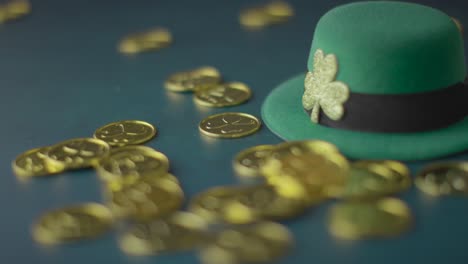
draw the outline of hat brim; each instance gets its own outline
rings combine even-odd
[[[310,118],[304,110],[301,102],[304,89],[304,82],[305,74],[301,74],[288,80],[272,90],[265,100],[262,107],[262,118],[267,127],[274,133],[284,140],[295,140],[316,139],[328,141],[336,145],[348,157],[360,159],[385,159],[408,160],[422,160],[435,158],[461,152],[468,149],[468,118],[446,128],[431,131],[414,133],[374,133],[354,131],[331,128],[310,122]]]

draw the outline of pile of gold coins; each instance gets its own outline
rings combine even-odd
[[[274,1],[265,5],[257,7],[253,7],[242,10],[239,16],[239,20],[240,24],[246,28],[253,29],[259,29],[264,28],[271,25],[283,23],[287,22],[294,14],[294,9],[288,3],[281,1]]]
[[[4,4],[0,4],[0,24],[2,24],[11,21],[17,20],[31,13],[31,5],[29,1],[27,0],[10,0]]]
[[[119,42],[118,47],[119,52],[130,55],[144,52],[153,51],[159,50],[169,46],[173,41],[172,35],[167,29],[161,28],[154,28],[156,29],[146,30],[148,31],[132,34],[125,37]]]

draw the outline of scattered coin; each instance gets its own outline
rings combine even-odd
[[[106,197],[109,202],[109,206],[114,214],[120,218],[130,218],[138,220],[146,220],[167,215],[179,209],[182,205],[184,197],[183,192],[179,185],[172,180],[166,178],[144,177],[133,183],[129,184],[124,183],[119,185],[112,185],[112,189],[108,190]]]
[[[94,134],[95,138],[102,140],[109,144],[111,146],[117,146],[134,145],[143,143],[148,141],[156,135],[156,131],[155,127],[148,123],[143,121],[133,120],[126,120],[122,121],[114,122],[97,129]]]
[[[48,148],[47,155],[52,165],[58,167],[63,166],[67,169],[77,169],[86,168],[97,164],[100,159],[109,153],[109,147],[107,143],[101,140],[92,138],[77,138],[64,141]]]
[[[169,76],[165,83],[165,88],[170,91],[175,92],[192,92],[204,87],[215,85],[221,82],[222,78],[219,72],[216,68],[212,67],[205,66],[193,70],[180,72],[173,74]]]
[[[287,2],[281,1],[275,1],[268,3],[265,7],[265,11],[268,15],[269,16],[269,20],[273,23],[278,23],[285,22],[294,15],[294,10],[291,5],[290,6]]]
[[[216,237],[214,242],[201,250],[200,255],[203,264],[233,263],[232,264],[248,263],[271,262],[285,255],[292,246],[292,237],[287,228],[279,224],[271,222],[260,222],[255,224],[244,226],[233,226],[220,232]]]
[[[224,138],[238,138],[250,135],[256,132],[260,129],[261,123],[259,119],[249,114],[241,113],[237,113],[232,112],[228,113],[223,113],[210,116],[201,121],[199,125],[199,130],[204,134],[211,137]]]
[[[196,90],[194,98],[195,102],[201,105],[211,107],[224,107],[237,105],[241,104],[245,102],[250,98],[252,94],[250,88],[246,85],[242,83],[238,82],[228,83],[218,84],[210,86],[200,89]]]
[[[451,195],[468,195],[468,162],[448,162],[444,163],[437,163],[429,165],[422,169],[417,175],[415,179],[415,185],[423,192],[434,196]]]
[[[367,198],[394,194],[408,189],[411,185],[411,179],[408,168],[402,163],[395,161],[358,161],[352,164],[343,197],[348,198]]]
[[[247,149],[237,154],[233,161],[233,167],[235,171],[239,176],[244,177],[255,177],[260,176],[260,167],[265,163],[266,157],[267,159],[275,148],[275,146],[271,145],[258,145],[260,146],[255,146]]]
[[[254,29],[259,29],[265,27],[269,25],[269,17],[265,10],[263,8],[259,7],[253,7],[255,8],[251,8],[241,11],[241,12],[239,16],[239,21],[241,25],[247,28]]]
[[[112,222],[112,217],[110,211],[105,207],[99,204],[93,203],[88,203],[68,207],[51,211],[46,213],[40,217],[33,227],[33,236],[36,241],[45,244],[56,244],[66,242],[93,238],[97,237],[110,230]]]
[[[390,237],[399,235],[405,232],[411,227],[412,219],[411,212],[407,205],[401,200],[394,198],[381,198],[383,199],[352,201],[342,202],[333,206],[330,211],[329,224],[329,228],[332,234],[340,238],[347,239],[358,239],[374,237]]]
[[[194,214],[185,212],[177,212],[163,218],[158,218],[148,222],[138,223],[127,232],[120,237],[119,242],[120,248],[128,254],[135,255],[148,255],[189,250],[199,248],[204,245],[209,241],[208,230],[208,224],[200,217]]]
[[[45,147],[43,148],[37,148],[29,150],[21,154],[13,161],[12,166],[14,173],[19,177],[25,178],[29,177],[42,176],[58,173],[64,170],[65,166],[61,163],[57,163],[51,164],[46,154],[49,148]]]
[[[291,5],[283,1],[273,1],[262,6],[253,7],[245,9],[241,11],[239,17],[239,21],[241,25],[247,28],[254,29],[259,29],[275,24],[287,22],[294,14],[294,10]]]
[[[31,13],[31,5],[29,1],[25,0],[11,0],[6,3],[2,5],[0,3],[0,24],[11,21],[19,19]]]
[[[158,50],[164,48],[168,46],[172,43],[172,37],[171,33],[167,30],[163,28],[156,28],[145,32],[133,34],[126,37],[121,40],[119,44],[118,49],[121,53],[128,54],[133,54],[150,51]]]
[[[118,148],[112,149],[108,155],[100,160],[96,168],[97,173],[103,181],[108,182],[121,178],[139,178],[145,176],[157,177],[166,175],[169,169],[169,160],[164,154],[146,146],[125,146]]]

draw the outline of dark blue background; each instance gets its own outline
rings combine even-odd
[[[159,135],[149,145],[165,153],[171,161],[171,170],[181,181],[187,197],[215,185],[239,183],[231,168],[231,159],[239,151],[252,145],[277,143],[281,141],[264,127],[260,132],[247,138],[232,140],[219,140],[207,138],[199,134],[197,124],[203,118],[211,114],[226,111],[242,111],[260,116],[260,106],[267,93],[278,84],[296,73],[304,71],[315,24],[321,15],[332,7],[350,1],[291,1],[298,13],[289,23],[255,32],[244,30],[238,23],[238,14],[241,9],[255,3],[247,0],[240,1],[200,0],[195,1],[103,0],[64,1],[60,0],[33,0],[33,15],[16,23],[0,26],[0,233],[0,263],[171,263],[197,263],[196,254],[190,253],[142,258],[128,257],[117,248],[116,233],[112,233],[99,240],[45,249],[31,240],[30,225],[39,214],[48,209],[86,201],[101,201],[101,188],[94,171],[68,172],[55,177],[34,180],[26,184],[19,183],[12,173],[10,164],[16,155],[30,148],[52,144],[68,138],[91,136],[96,128],[109,122],[124,119],[141,119],[155,124],[159,129]],[[431,198],[413,188],[400,196],[411,206],[415,216],[415,228],[409,233],[397,239],[350,242],[334,239],[326,230],[326,213],[333,201],[312,209],[304,216],[286,223],[294,234],[296,241],[295,249],[278,263],[468,263],[468,200],[464,198]],[[249,84],[255,94],[247,104],[226,109],[212,109],[195,106],[190,94],[173,94],[165,91],[163,83],[168,74],[202,65],[211,65],[220,69],[227,81],[241,81]],[[160,25],[169,28],[176,39],[171,47],[158,52],[128,57],[116,52],[117,41],[126,34]],[[468,9],[463,1],[434,1],[421,2],[441,9],[468,26]],[[410,164],[413,170],[420,168],[420,164]]]

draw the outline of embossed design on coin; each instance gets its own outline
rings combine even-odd
[[[152,125],[148,123],[143,121],[133,120],[125,120],[108,124],[96,130],[94,134],[95,138],[102,140],[106,142],[111,146],[115,146],[134,145],[143,143],[151,139],[155,136],[157,131]]]
[[[96,164],[100,158],[104,157],[109,151],[109,147],[107,143],[101,140],[92,138],[76,138],[78,139],[73,139],[62,142],[50,147],[46,155],[51,159],[49,160],[58,166],[63,164],[66,169],[74,169],[85,168]]]
[[[33,236],[36,241],[46,244],[54,244],[71,241],[97,237],[110,229],[112,222],[112,217],[110,211],[105,207],[99,204],[93,203],[88,203],[55,210],[48,212],[41,216],[34,226],[33,229]]]
[[[222,138],[237,138],[249,135],[254,133],[260,129],[261,124],[260,120],[253,116],[248,114],[242,113],[232,113],[223,113],[210,116],[200,122],[199,126],[199,130],[204,134],[208,136]]]
[[[48,175],[61,172],[64,168],[64,164],[57,164],[53,165],[49,162],[46,154],[48,149],[47,147],[43,148],[37,148],[29,150],[21,154],[13,161],[12,166],[14,172],[17,176],[22,177],[26,177],[41,176]]]
[[[194,98],[195,102],[201,105],[211,107],[222,107],[238,105],[243,103],[248,100],[251,96],[251,92],[250,88],[246,85],[237,81],[232,83],[228,83],[215,85],[205,88],[197,90]]]
[[[111,150],[110,154],[104,158],[100,160],[96,169],[101,179],[105,181],[110,181],[127,177],[137,178],[147,176],[155,176],[153,177],[163,176],[167,174],[169,167],[169,162],[167,157],[163,154],[151,148],[143,146],[125,146]]]

